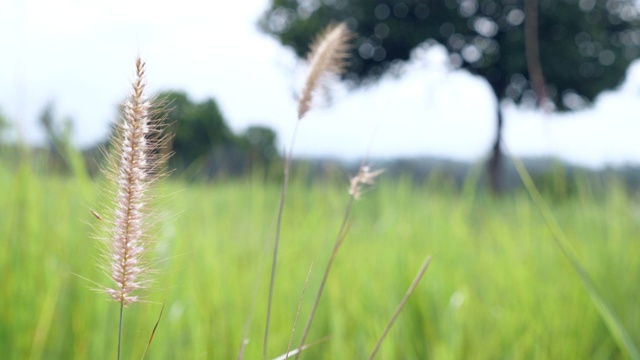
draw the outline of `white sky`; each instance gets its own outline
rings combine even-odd
[[[278,132],[281,144],[288,144],[296,119],[294,94],[303,69],[290,51],[257,30],[256,20],[268,5],[268,0],[208,1],[184,0],[180,2],[121,0],[97,1],[63,0],[0,0],[0,111],[16,123],[20,135],[30,141],[42,141],[43,136],[36,120],[47,101],[54,101],[58,118],[69,116],[74,120],[74,141],[84,147],[105,137],[119,101],[127,95],[136,55],[141,54],[147,61],[150,88],[155,91],[174,89],[185,90],[196,102],[211,97],[215,98],[230,126],[238,132],[253,124],[269,125]],[[296,155],[325,155],[352,158],[362,157],[370,148],[370,156],[441,156],[461,160],[476,160],[486,155],[492,142],[496,102],[486,82],[463,72],[447,72],[443,50],[419,51],[399,78],[386,78],[377,86],[348,93],[340,86],[335,90],[333,106],[311,112],[300,128],[295,150]],[[522,156],[554,155],[574,163],[593,167],[640,163],[640,100],[640,64],[635,64],[620,89],[601,95],[592,108],[570,114],[546,114],[505,104],[505,140],[510,151]]]

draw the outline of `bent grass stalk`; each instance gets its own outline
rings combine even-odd
[[[325,86],[332,75],[340,74],[345,68],[349,47],[348,42],[351,36],[345,24],[341,23],[337,25],[330,25],[320,37],[312,44],[308,59],[310,69],[298,103],[298,120],[295,125],[289,148],[285,157],[283,182],[276,223],[276,230],[271,270],[268,299],[263,349],[263,359],[267,360],[269,330],[277,263],[282,219],[288,184],[294,144],[300,122],[311,108],[313,104],[314,95],[321,87]]]
[[[540,212],[552,235],[553,240],[561,252],[567,259],[578,275],[591,300],[615,341],[620,349],[625,351],[630,359],[635,360],[640,360],[640,353],[634,341],[613,309],[597,289],[589,274],[579,261],[574,252],[570,247],[567,238],[534,183],[528,171],[522,162],[518,157],[511,155],[511,158],[520,177],[526,189]]]
[[[399,304],[397,308],[378,341],[368,359],[371,360],[374,358],[386,336],[395,322],[399,315],[402,311],[409,298],[413,293],[418,284],[421,280],[429,265],[431,261],[431,256],[427,256],[407,291],[405,295]]]
[[[143,360],[153,340],[156,331],[162,317],[163,312],[164,310],[165,304],[163,303],[157,320],[153,328],[146,346],[141,358],[141,360]]]
[[[159,177],[159,171],[167,156],[157,155],[157,151],[164,142],[164,138],[160,135],[161,121],[152,116],[151,102],[147,97],[145,91],[145,63],[137,57],[135,78],[132,84],[132,92],[124,104],[122,119],[117,125],[115,135],[111,142],[115,151],[111,154],[106,172],[108,177],[117,184],[114,203],[113,218],[103,222],[108,228],[109,238],[105,239],[104,268],[112,282],[112,286],[104,289],[112,298],[120,303],[117,357],[121,356],[123,316],[124,308],[141,300],[138,291],[147,288],[149,280],[145,277],[149,274],[149,268],[143,257],[147,249],[151,224],[149,204],[151,200],[150,187]]]

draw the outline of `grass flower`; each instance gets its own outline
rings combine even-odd
[[[126,306],[140,300],[136,292],[145,287],[144,275],[147,269],[142,258],[148,238],[148,218],[149,186],[156,179],[157,157],[153,154],[157,147],[157,124],[150,119],[151,105],[145,94],[145,64],[139,57],[136,61],[136,74],[132,92],[124,104],[122,120],[117,124],[116,134],[112,142],[116,152],[110,164],[111,176],[117,185],[113,220],[111,226],[108,259],[108,271],[113,284],[107,291],[112,298]]]
[[[317,39],[313,44],[308,57],[309,71],[305,84],[298,102],[298,120],[295,126],[288,151],[285,157],[283,184],[276,223],[276,230],[270,279],[263,349],[263,359],[267,359],[269,331],[278,253],[283,210],[286,197],[289,178],[289,171],[297,132],[300,121],[311,108],[315,92],[326,85],[329,77],[337,75],[343,71],[347,60],[349,56],[348,52],[349,46],[348,42],[351,38],[351,34],[344,22],[337,25],[330,25]]]
[[[375,178],[381,174],[386,170],[380,169],[372,171],[369,165],[364,165],[360,167],[358,174],[350,179],[350,186],[348,192],[353,198],[357,200],[361,197],[363,185],[373,185],[375,182]]]
[[[159,170],[167,157],[158,152],[164,140],[160,133],[160,119],[155,119],[151,103],[145,92],[145,64],[139,57],[136,61],[136,71],[131,93],[123,105],[122,116],[115,129],[115,134],[111,140],[112,150],[106,173],[117,186],[113,203],[112,216],[106,223],[108,230],[103,264],[112,284],[105,289],[113,299],[120,303],[120,319],[118,349],[118,358],[120,354],[122,323],[122,309],[130,304],[140,301],[139,291],[147,287],[149,268],[143,258],[150,238],[149,231],[153,226],[149,207],[151,200],[150,187],[160,176]]]
[[[349,52],[350,46],[348,42],[352,36],[344,22],[337,25],[330,25],[317,39],[312,45],[307,59],[310,69],[305,84],[298,102],[298,119],[302,119],[311,107],[314,94],[318,89],[326,85],[326,79],[332,75],[337,75],[343,72],[349,57]]]
[[[298,347],[296,351],[296,355],[295,359],[299,358],[301,351],[306,347],[305,342],[309,333],[312,324],[323,292],[331,269],[336,257],[337,253],[350,230],[350,225],[349,220],[354,201],[360,198],[363,185],[373,185],[376,177],[385,171],[382,169],[372,171],[364,160],[357,175],[351,178],[349,192],[350,198],[345,210],[342,222],[330,257],[325,269],[325,271],[317,293]]]

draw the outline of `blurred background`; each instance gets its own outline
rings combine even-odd
[[[318,310],[309,339],[332,338],[306,351],[310,359],[360,359],[369,354],[426,255],[434,261],[381,348],[380,359],[639,359],[640,314],[638,310],[640,267],[640,191],[640,8],[636,0],[334,0],[156,1],[0,0],[0,314],[0,353],[7,359],[87,359],[116,357],[117,304],[94,292],[110,282],[97,262],[101,241],[111,239],[106,225],[114,215],[109,181],[99,172],[121,104],[130,91],[136,56],[146,59],[149,88],[165,106],[159,109],[174,137],[161,151],[173,153],[170,178],[154,188],[160,199],[152,204],[151,246],[146,253],[154,267],[154,282],[143,303],[126,310],[124,324],[123,358],[141,358],[151,330],[166,304],[148,359],[234,359],[245,345],[248,360],[261,357],[274,230],[283,227],[268,358],[285,353],[293,323],[308,316],[315,297],[299,295],[305,285],[311,295],[318,290],[341,223],[351,222]],[[344,22],[353,33],[352,56],[345,74],[317,97],[317,104],[301,121],[293,151],[294,165],[282,222],[276,221],[282,186],[283,159],[298,120],[296,99],[306,77],[305,57],[311,42],[330,22]],[[363,157],[385,172],[352,207],[346,190]],[[511,155],[522,158],[542,196],[516,173]]]
[[[63,141],[92,154],[96,145],[105,143],[127,88],[133,60],[138,53],[147,60],[150,88],[174,102],[173,114],[176,158],[173,165],[185,168],[194,162],[234,157],[233,163],[246,161],[247,156],[264,160],[277,158],[291,136],[295,120],[296,96],[305,74],[304,59],[310,41],[330,22],[345,21],[357,35],[353,41],[353,58],[347,74],[302,125],[295,153],[298,157],[355,161],[367,155],[382,162],[393,159],[418,160],[465,164],[489,161],[493,173],[504,172],[501,156],[504,151],[527,158],[551,159],[592,170],[636,166],[640,161],[640,148],[637,143],[640,84],[640,69],[635,61],[639,54],[638,4],[631,0],[539,0],[529,34],[538,35],[527,49],[526,10],[519,1],[459,0],[436,1],[365,1],[327,0],[218,2],[98,1],[89,4],[79,1],[4,0],[0,14],[0,45],[4,52],[0,60],[0,108],[3,144],[23,142],[32,147],[46,148]],[[534,83],[530,66],[539,70],[538,91]],[[210,165],[208,175],[225,167]],[[494,187],[499,187],[497,175],[492,175]]]

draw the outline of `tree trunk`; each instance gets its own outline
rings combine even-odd
[[[503,154],[501,149],[502,133],[503,123],[502,112],[499,99],[498,98],[497,111],[497,116],[496,137],[491,151],[491,155],[487,163],[487,171],[490,189],[496,195],[501,194],[504,190],[503,158]]]

